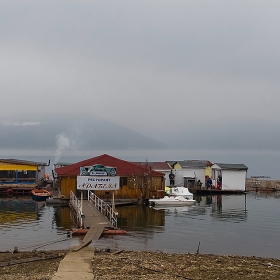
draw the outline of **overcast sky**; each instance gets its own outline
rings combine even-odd
[[[0,5],[0,89],[1,93],[0,118],[6,118],[16,113],[21,115],[22,121],[27,113],[39,114],[53,112],[58,112],[62,114],[66,112],[87,113],[99,116],[159,140],[169,136],[173,133],[187,131],[195,127],[196,131],[208,129],[217,132],[217,127],[237,131],[241,133],[247,130],[249,125],[255,125],[256,129],[269,126],[274,130],[278,130],[280,119],[280,76],[280,32],[279,1],[239,0],[232,1],[204,0],[166,0],[118,1],[114,0],[94,1],[56,1],[1,0]]]

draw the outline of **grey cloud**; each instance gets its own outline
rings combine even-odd
[[[0,12],[1,45],[0,50],[1,98],[0,117],[9,116],[13,113],[43,115],[47,121],[53,113],[63,115],[68,113],[96,115],[114,124],[138,132],[142,137],[128,136],[115,141],[120,147],[127,142],[153,146],[165,147],[165,142],[169,145],[204,147],[248,147],[251,140],[254,147],[278,147],[276,140],[278,134],[271,124],[279,125],[279,55],[280,39],[278,35],[279,18],[278,13],[280,4],[276,1],[206,1],[199,1],[58,1],[2,1]],[[108,138],[107,131],[101,126],[98,131],[103,134],[106,140],[94,139],[98,145],[106,143]],[[248,132],[251,126],[260,127],[263,132],[259,137],[255,131]],[[76,145],[89,145],[90,140],[75,141]],[[55,139],[45,141],[48,135],[42,140],[46,145]],[[274,137],[265,139],[263,133]],[[96,135],[93,127],[90,135]],[[61,127],[54,132],[61,133]]]

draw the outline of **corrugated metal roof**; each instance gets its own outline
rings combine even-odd
[[[24,165],[41,166],[47,166],[51,163],[49,162],[50,163],[37,162],[24,160],[14,159],[0,159],[0,163],[1,162],[12,164],[20,164]]]
[[[152,169],[157,170],[170,170],[170,167],[167,162],[136,162],[134,163],[138,164],[142,166],[145,166],[147,163]]]
[[[220,168],[226,170],[224,169],[239,170],[248,170],[248,167],[246,165],[242,164],[232,164],[218,163],[214,163],[220,167]]]
[[[212,166],[212,163],[208,160],[186,160],[182,161],[178,161],[178,162],[181,166],[183,168],[206,168],[208,166]]]
[[[58,162],[53,165],[63,165],[64,166],[73,164],[73,162],[69,163],[71,162]]]
[[[105,166],[116,167],[117,169],[117,175],[120,176],[129,176],[133,175],[142,176],[146,170],[146,168],[139,165],[135,163],[128,162],[111,156],[106,154],[104,154],[99,156],[78,162],[64,167],[58,168],[55,169],[55,173],[56,172],[58,176],[76,176],[80,175],[80,167],[88,166],[92,166],[96,164],[101,164]],[[151,175],[156,176],[163,176],[164,174],[163,173],[152,170],[151,171]]]

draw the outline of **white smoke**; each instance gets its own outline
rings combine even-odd
[[[57,163],[59,160],[61,156],[65,149],[69,148],[70,144],[70,140],[62,133],[58,135],[56,135],[56,145],[57,147],[55,155],[55,161],[53,162]]]

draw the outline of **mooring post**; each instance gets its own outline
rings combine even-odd
[[[81,207],[80,212],[81,210],[81,215],[83,215],[83,209],[82,211],[83,207],[83,191],[81,191]]]
[[[113,189],[112,203],[112,208],[114,212],[115,210],[115,204],[114,195],[114,191]]]

